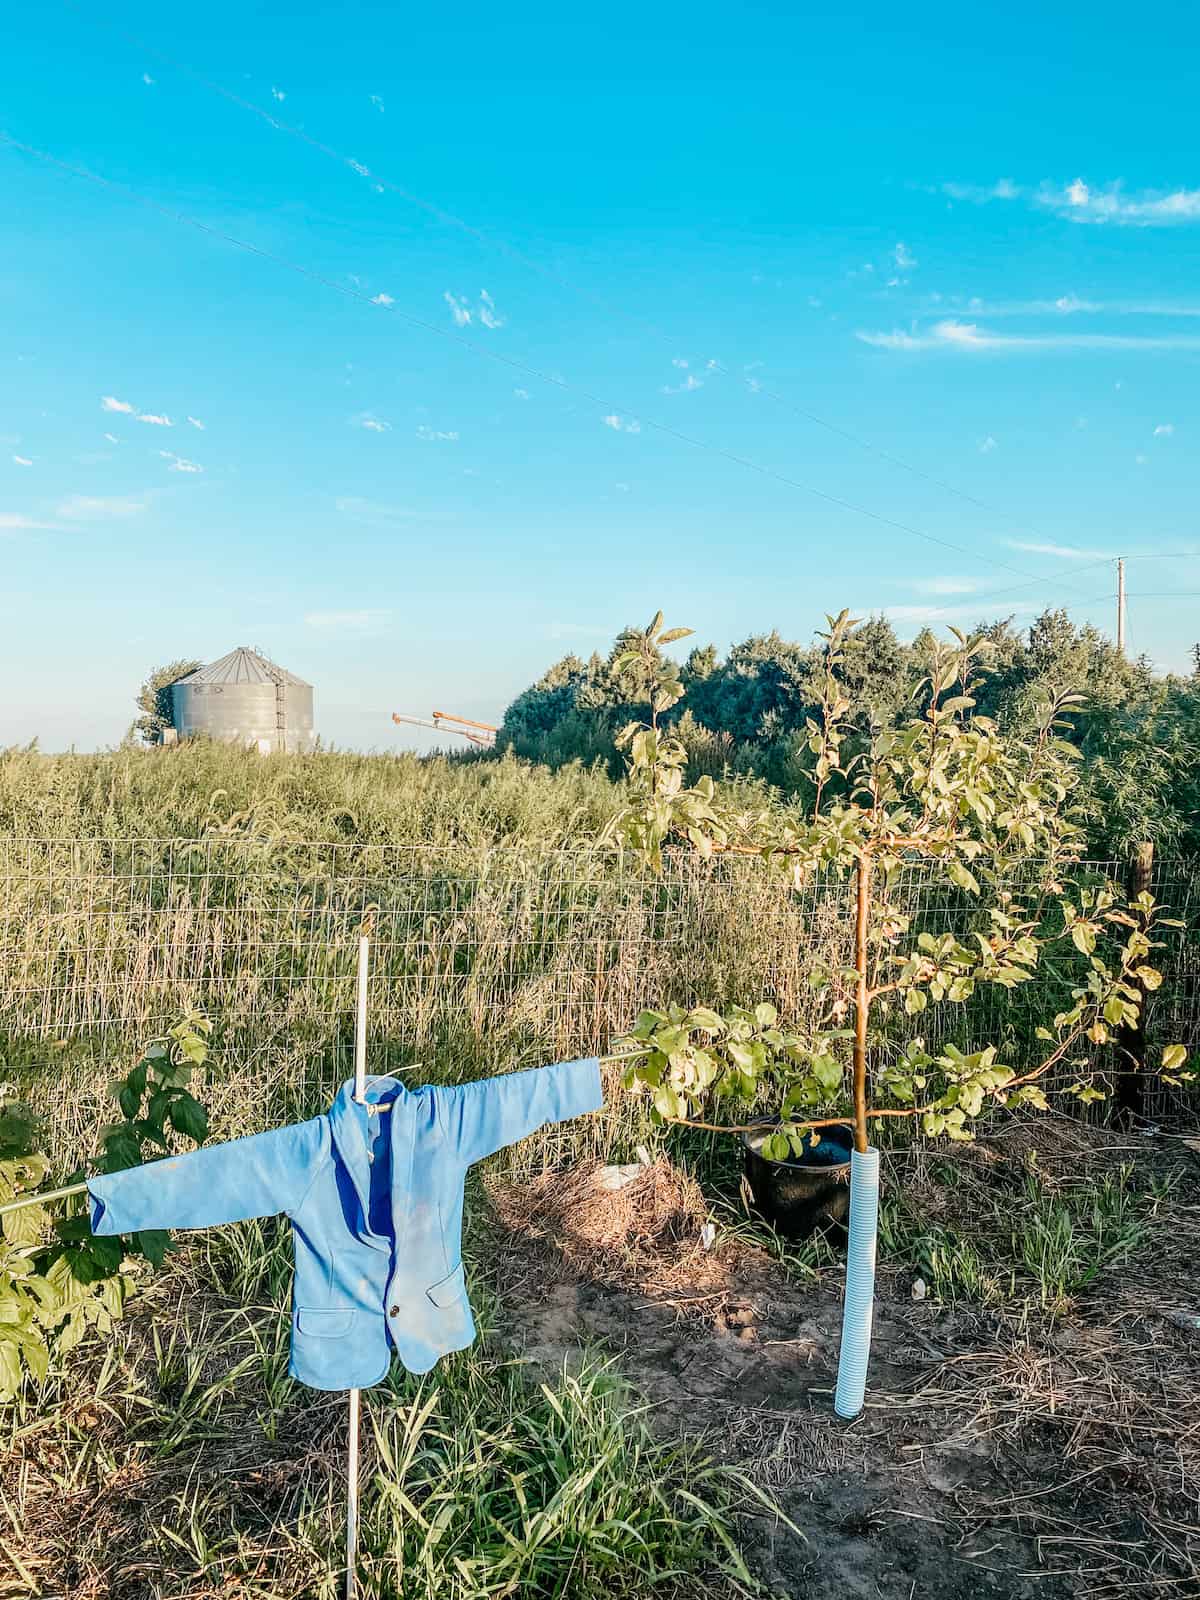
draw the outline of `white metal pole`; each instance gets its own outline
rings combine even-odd
[[[359,1443],[360,1391],[354,1387],[349,1392],[347,1459],[347,1495],[345,1582],[345,1600],[356,1600],[358,1590],[356,1573],[358,1533]],[[355,1042],[355,1101],[365,1102],[365,1082],[368,974],[369,966],[369,935],[360,935],[358,952]]]
[[[1119,558],[1117,562],[1118,593],[1117,598],[1117,650],[1124,655],[1125,647],[1126,620],[1125,565],[1124,558]]]

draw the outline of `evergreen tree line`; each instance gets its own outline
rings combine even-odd
[[[1200,854],[1200,645],[1193,648],[1194,671],[1187,677],[1157,675],[1145,657],[1130,662],[1093,626],[1076,627],[1063,610],[1047,610],[1025,631],[1005,619],[980,628],[987,641],[988,674],[977,695],[977,712],[1010,727],[1030,717],[1040,696],[1066,690],[1087,697],[1072,719],[1072,737],[1084,762],[1083,806],[1093,854],[1122,856],[1134,842],[1149,839],[1163,855]],[[760,784],[803,798],[808,780],[807,724],[819,705],[821,643],[803,644],[773,632],[747,638],[722,658],[712,644],[692,649],[680,673],[687,693],[667,719],[688,749],[690,774]],[[616,777],[623,768],[613,738],[628,721],[648,715],[644,687],[613,669],[616,658],[645,637],[639,629],[624,629],[607,655],[566,656],[514,700],[506,712],[497,747],[556,768],[572,762],[601,763]],[[904,644],[886,618],[871,618],[851,637],[841,675],[849,691],[856,737],[863,738],[911,713],[932,653],[935,637],[928,628]]]

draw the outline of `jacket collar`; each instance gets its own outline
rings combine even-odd
[[[345,1081],[338,1093],[328,1113],[332,1140],[338,1155],[350,1178],[361,1206],[363,1241],[377,1248],[390,1249],[389,1242],[370,1230],[370,1168],[367,1135],[369,1116],[367,1105],[391,1102],[393,1108],[388,1114],[390,1119],[403,1118],[408,1091],[398,1079],[384,1075],[368,1075],[365,1080],[365,1106],[354,1100],[354,1079]],[[392,1120],[393,1149],[396,1123]]]

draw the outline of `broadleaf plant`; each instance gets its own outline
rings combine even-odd
[[[677,670],[655,646],[688,630],[663,630],[661,612],[629,662],[651,686],[651,719],[625,728],[618,741],[627,752],[626,804],[608,829],[607,840],[659,871],[667,848],[757,857],[801,887],[815,880],[847,886],[854,959],[835,971],[816,966],[809,975],[821,1015],[808,1028],[782,1027],[772,1006],[647,1010],[615,1048],[628,1058],[625,1085],[650,1096],[659,1117],[734,1131],[751,1123],[700,1121],[713,1108],[770,1109],[781,1121],[764,1149],[777,1160],[800,1152],[811,1129],[852,1123],[857,1150],[868,1149],[870,1122],[887,1118],[918,1119],[928,1135],[967,1139],[985,1106],[1045,1108],[1050,1091],[1086,1102],[1106,1097],[1106,1079],[1089,1047],[1119,1043],[1162,978],[1152,959],[1168,921],[1147,892],[1128,901],[1110,884],[1085,885],[1071,875],[1085,841],[1077,819],[1078,753],[1063,736],[1081,697],[1064,692],[1042,701],[1028,727],[1007,733],[975,708],[988,643],[951,628],[952,641],[937,644],[907,722],[864,734],[839,671],[857,623],[845,610],[826,622],[820,716],[807,723],[812,802],[804,812],[764,802],[751,812],[734,808],[708,776],[688,786],[684,746],[658,718],[683,697]],[[1036,1027],[1041,1049],[1033,1065],[1008,1063],[998,1041],[967,1052],[950,1042],[928,1047],[921,1036],[898,1047],[886,1027],[896,1005],[911,1019],[961,1005],[986,984],[1011,992],[1035,979],[1051,962],[1069,975],[1069,1003]],[[915,930],[901,892],[913,869],[951,908],[944,931]],[[1189,1079],[1184,1048],[1173,1044],[1164,1051],[1160,1076],[1171,1084]]]
[[[139,1257],[159,1268],[171,1243],[167,1232],[149,1229],[123,1237],[93,1237],[86,1212],[53,1219],[49,1207],[32,1199],[41,1190],[62,1187],[85,1178],[87,1172],[116,1172],[175,1149],[174,1134],[198,1146],[207,1135],[207,1112],[190,1088],[191,1075],[207,1061],[210,1024],[203,1016],[189,1013],[148,1046],[131,1071],[111,1086],[120,1116],[100,1130],[98,1152],[85,1168],[49,1183],[50,1159],[36,1147],[41,1131],[40,1121],[21,1103],[0,1104],[0,1204],[29,1196],[33,1202],[0,1217],[0,1402],[13,1397],[27,1372],[38,1380],[47,1376],[52,1348],[64,1354],[92,1328],[105,1334],[122,1311],[131,1281],[130,1260]]]

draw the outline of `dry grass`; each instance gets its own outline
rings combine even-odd
[[[545,1255],[572,1271],[581,1271],[614,1285],[629,1284],[642,1288],[672,1286],[693,1276],[706,1250],[701,1236],[711,1210],[696,1179],[663,1158],[618,1169],[596,1162],[585,1163],[567,1172],[547,1173],[523,1183],[492,1176],[484,1182],[489,1202],[501,1223],[526,1243],[537,1241],[549,1246]],[[615,1175],[620,1187],[610,1184]]]
[[[1200,1165],[1176,1140],[1153,1144],[1050,1121],[1012,1128],[962,1157],[969,1176],[954,1190],[932,1180],[929,1153],[909,1160],[924,1168],[913,1194],[926,1219],[936,1190],[942,1224],[964,1241],[978,1240],[995,1221],[996,1195],[1007,1196],[1017,1220],[997,1249],[1009,1248],[1031,1224],[1020,1176],[1035,1172],[1042,1216],[1086,1200],[1092,1224],[1103,1224],[1097,1197],[1126,1193],[1140,1205],[1141,1223],[1127,1233],[1121,1254],[1091,1271],[1072,1295],[1024,1294],[1020,1266],[1013,1271],[1015,1290],[982,1314],[959,1309],[934,1336],[940,1346],[922,1378],[892,1403],[907,1421],[924,1409],[937,1418],[941,1444],[989,1450],[1008,1463],[1021,1485],[1008,1495],[964,1494],[959,1509],[969,1527],[1012,1531],[1033,1542],[1043,1570],[1067,1572],[1088,1600],[1166,1600],[1200,1594],[1200,1302],[1196,1295]]]

